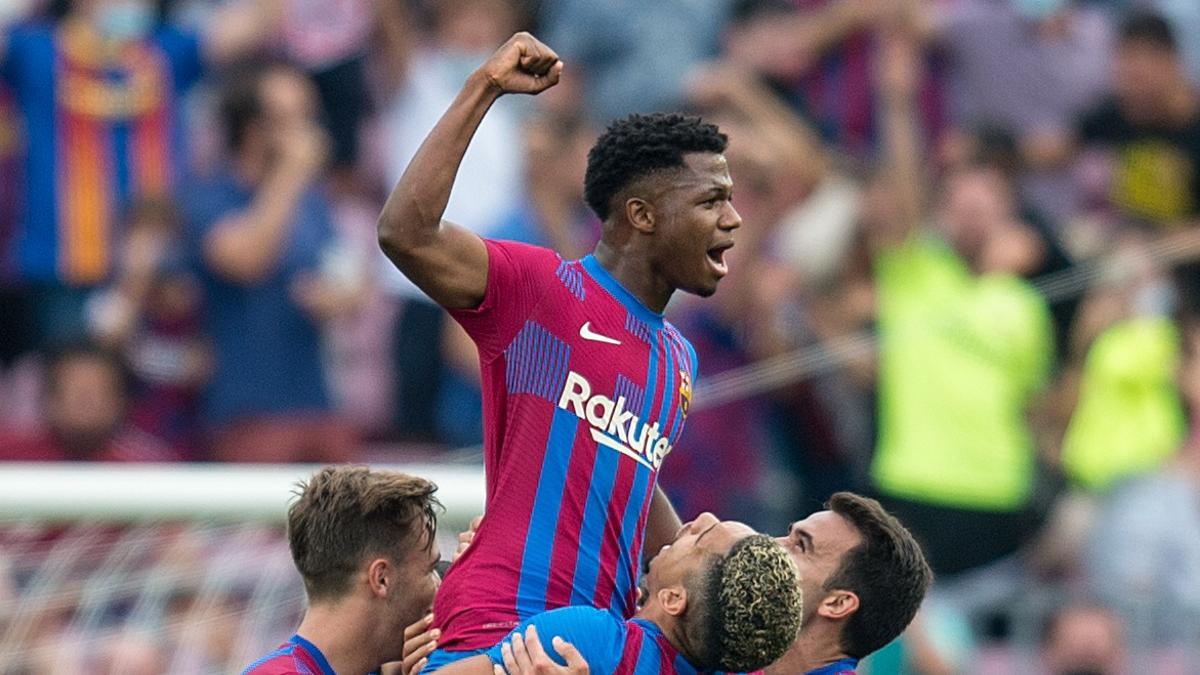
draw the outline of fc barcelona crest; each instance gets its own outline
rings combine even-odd
[[[679,371],[680,383],[679,389],[680,401],[680,406],[682,414],[685,418],[689,412],[692,395],[692,388],[690,376],[686,371]]]

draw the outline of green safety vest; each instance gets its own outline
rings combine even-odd
[[[976,276],[948,245],[920,235],[881,255],[876,262],[879,328],[879,441],[870,474],[881,493],[920,502],[974,510],[1013,511],[1026,504],[1033,484],[1036,450],[1026,419],[1027,406],[1046,383],[1053,360],[1053,332],[1048,305],[1032,286],[1016,276],[997,274]]]
[[[1179,448],[1186,433],[1185,410],[1174,380],[1180,359],[1180,335],[1174,324],[1166,317],[1141,317],[1121,322],[1107,328],[1089,349],[1083,372],[1079,398],[1064,439],[1062,462],[1068,477],[1090,490],[1103,490],[1120,478],[1154,469]]]

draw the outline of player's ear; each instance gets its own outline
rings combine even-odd
[[[840,620],[848,618],[859,609],[859,598],[854,592],[840,589],[835,589],[822,598],[817,609],[817,615],[833,620]]]
[[[656,225],[655,215],[653,206],[647,200],[637,197],[631,197],[625,201],[624,205],[627,219],[635,229],[642,233],[649,234],[654,232]]]
[[[668,586],[657,591],[657,598],[659,603],[670,615],[678,617],[683,615],[687,608],[688,597],[687,596],[687,589],[682,585],[675,585],[673,586]]]
[[[395,569],[385,557],[371,560],[367,568],[367,582],[373,595],[380,597],[386,597],[389,592],[393,592],[398,581]]]

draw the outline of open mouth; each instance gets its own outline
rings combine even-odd
[[[734,242],[730,241],[717,245],[707,250],[707,257],[710,265],[718,277],[724,277],[728,272],[728,265],[725,260],[725,252],[734,246]]]

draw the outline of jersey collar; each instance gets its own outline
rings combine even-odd
[[[324,655],[314,644],[297,634],[291,637],[289,641],[304,650],[317,664],[321,671],[321,675],[337,675],[334,671]]]
[[[601,265],[594,255],[588,255],[581,260],[581,264],[590,276],[603,288],[616,299],[632,314],[637,318],[650,325],[655,329],[661,329],[663,325],[663,315],[652,311],[625,288]]]

